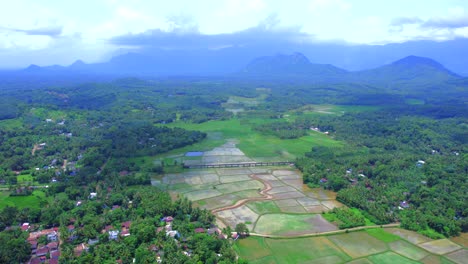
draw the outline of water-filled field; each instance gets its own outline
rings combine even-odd
[[[158,184],[177,195],[182,195],[193,201],[197,206],[213,211],[221,223],[234,227],[237,223],[248,222],[248,226],[252,232],[264,234],[291,235],[305,234],[337,230],[336,226],[326,221],[320,214],[343,205],[335,200],[337,194],[320,189],[310,189],[302,183],[302,174],[292,167],[284,166],[282,167],[213,168],[209,169],[187,169],[180,173],[174,173],[166,174]],[[191,164],[233,163],[251,161],[236,145],[236,141],[230,140],[224,144],[207,151],[188,152],[189,157],[196,155],[199,159],[190,159]]]

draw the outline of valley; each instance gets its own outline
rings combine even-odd
[[[0,122],[0,229],[0,239],[11,240],[21,245],[21,252],[3,251],[6,259],[18,255],[23,260],[37,261],[46,250],[45,260],[72,263],[106,260],[145,263],[161,262],[208,263],[346,263],[462,263],[466,257],[467,212],[463,202],[466,198],[466,148],[465,82],[429,59],[407,58],[372,71],[376,78],[334,79],[333,74],[348,74],[330,67],[311,63],[297,54],[266,57],[249,65],[248,77],[201,77],[197,79],[172,78],[155,80],[127,78],[112,81],[33,89],[10,89],[0,90],[4,102],[0,106],[6,114]],[[329,75],[313,82],[307,75],[310,70]],[[45,235],[60,236],[58,248]],[[291,70],[278,79],[278,72],[287,68]],[[42,230],[48,230],[41,238],[34,236]],[[425,79],[430,79],[438,88],[428,85]],[[419,78],[407,79],[416,73]]]

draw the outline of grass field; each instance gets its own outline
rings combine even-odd
[[[370,229],[366,230],[367,233],[372,236],[384,242],[392,242],[397,241],[402,239],[398,236],[391,233],[385,231],[385,229],[377,228],[373,228],[375,229]]]
[[[275,252],[275,256],[277,260],[277,263],[303,263],[307,261],[309,263],[339,263],[351,259],[351,258],[330,241],[324,237],[312,237],[308,238],[299,238],[294,240],[268,239],[266,242],[272,252]]]
[[[387,250],[388,246],[383,242],[369,235],[365,232],[354,232],[352,233],[335,235],[328,237],[329,239],[341,248],[345,252],[352,257],[357,258],[365,256],[383,252]]]
[[[17,118],[16,119],[12,119],[2,120],[0,122],[0,127],[3,129],[10,130],[22,127],[23,124],[21,119]]]
[[[468,250],[462,249],[441,256],[425,250],[421,247],[413,244],[403,239],[390,236],[381,231],[371,232],[375,236],[370,235],[368,230],[337,235],[301,238],[281,239],[258,237],[249,237],[245,239],[241,239],[235,242],[234,248],[240,257],[247,260],[251,263],[339,263],[365,264],[367,263],[382,264],[387,264],[439,263],[443,264],[454,263],[462,264],[466,262]],[[380,240],[374,238],[379,236]]]
[[[247,204],[247,206],[259,214],[272,213],[280,213],[281,211],[279,207],[272,201],[259,201],[255,202],[252,202]]]
[[[17,178],[18,183],[31,182],[33,182],[33,178],[31,174],[27,174],[23,175],[18,175]]]
[[[19,208],[19,209],[27,207],[34,208],[40,208],[40,201],[41,199],[45,199],[45,194],[43,191],[35,190],[32,195],[28,196],[9,196],[9,192],[0,192],[0,209],[2,209],[7,206],[14,206]]]
[[[280,235],[305,234],[306,233],[322,232],[336,230],[337,228],[323,219],[321,215],[315,214],[263,214],[258,220],[255,226],[254,232],[263,234]]]
[[[326,238],[325,237],[321,237],[290,239],[273,239],[254,237],[250,237],[250,238],[238,240],[234,246],[235,249],[241,257],[250,261],[250,263],[336,263],[341,263],[350,260],[351,258],[343,252]]]
[[[273,136],[268,136],[260,134],[252,129],[251,124],[256,122],[256,120],[251,120],[247,123],[237,119],[231,119],[223,121],[211,121],[200,124],[192,124],[179,122],[167,125],[171,127],[179,127],[190,130],[196,130],[211,133],[216,133],[219,137],[215,139],[209,138],[198,144],[193,145],[189,148],[185,148],[184,151],[193,150],[202,150],[219,145],[220,141],[233,138],[239,141],[238,147],[248,156],[253,158],[258,157],[272,157],[279,160],[290,159],[303,155],[306,152],[310,151],[311,147],[315,145],[330,146],[341,146],[342,143],[334,140],[327,136],[319,133],[315,133],[296,139],[283,140]]]
[[[406,258],[393,252],[385,252],[385,253],[374,255],[369,257],[369,258],[373,263],[386,264],[396,264],[394,263],[403,264],[411,264],[420,263]]]

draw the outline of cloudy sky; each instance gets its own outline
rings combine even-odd
[[[275,0],[163,0],[14,0],[0,0],[0,68],[22,67],[34,63],[40,65],[60,64],[67,65],[80,58],[86,62],[103,61],[118,53],[134,49],[156,48],[169,49],[186,49],[195,48],[218,49],[235,45],[244,46],[257,44],[291,42],[307,43],[324,42],[377,45],[415,40],[432,40],[441,41],[468,37],[468,1],[464,0]]]

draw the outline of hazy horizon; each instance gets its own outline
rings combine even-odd
[[[183,53],[223,51],[230,49],[241,49],[257,56],[271,55],[278,53],[302,52],[308,56],[315,56],[311,49],[326,46],[359,50],[363,48],[380,49],[385,44],[395,43],[410,44],[424,40],[436,43],[464,40],[468,37],[468,3],[460,0],[442,1],[378,1],[322,0],[296,1],[292,4],[280,1],[248,0],[236,1],[231,0],[194,2],[188,1],[116,1],[112,0],[71,2],[53,1],[44,2],[23,0],[5,3],[0,11],[0,69],[23,68],[31,64],[41,65],[69,65],[78,59],[88,63],[105,62],[117,55],[133,51],[144,54],[179,52]],[[347,63],[337,63],[332,58],[328,63],[345,68]],[[327,58],[308,58],[313,62],[324,63]],[[397,51],[395,56],[386,58],[384,62],[395,59]],[[420,56],[426,54],[403,54]],[[351,65],[347,69],[360,67]],[[257,50],[266,51],[262,55]]]

